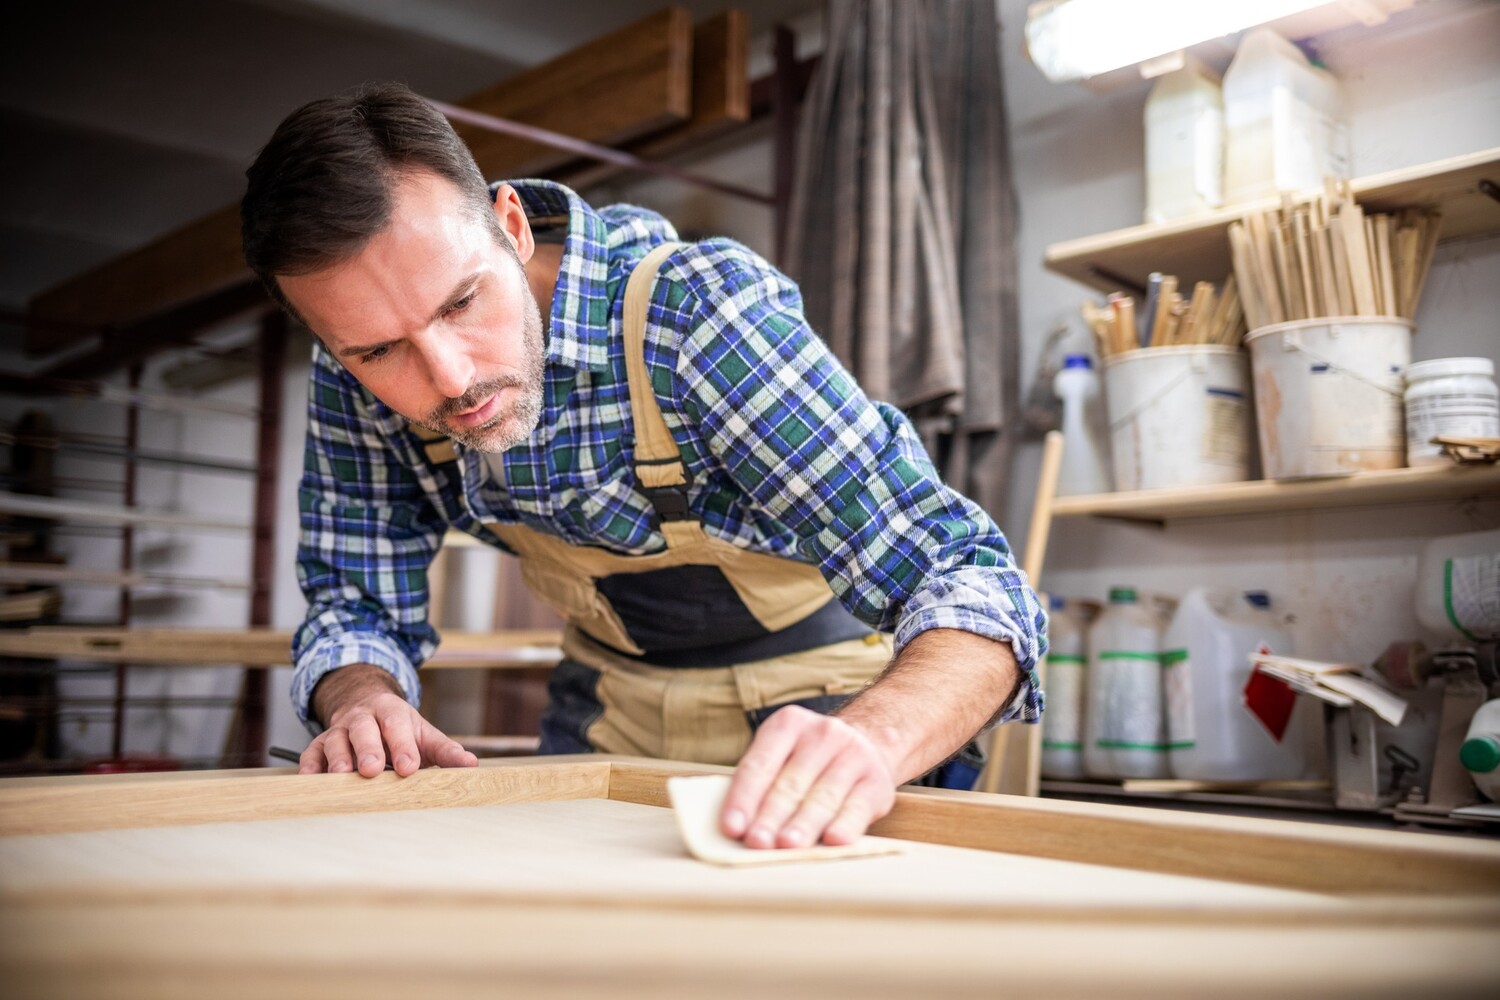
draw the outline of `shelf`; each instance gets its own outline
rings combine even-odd
[[[290,665],[292,631],[263,628],[240,630],[192,629],[144,629],[39,627],[18,631],[0,630],[0,655],[9,656],[132,663],[159,666],[198,666],[228,663],[269,667]],[[561,657],[559,629],[513,629],[490,632],[444,632],[440,649],[423,666],[424,670],[439,668],[523,668],[554,665]]]
[[[1311,510],[1480,498],[1500,499],[1500,465],[1447,465],[1366,472],[1347,476],[1305,480],[1255,481],[1209,486],[1151,490],[1056,498],[1051,511],[1054,517],[1095,516],[1160,523],[1171,519]]]
[[[1197,280],[1221,281],[1232,271],[1227,235],[1228,225],[1251,213],[1279,207],[1280,199],[1265,199],[1170,223],[1142,225],[1055,244],[1048,248],[1043,259],[1048,269],[1105,292],[1120,290],[1141,294],[1152,271],[1177,275],[1180,288],[1191,288]],[[1384,212],[1413,207],[1434,208],[1444,213],[1440,241],[1500,234],[1500,147],[1436,162],[1366,177],[1351,182],[1357,199],[1366,212]],[[1487,181],[1489,193],[1480,189]]]
[[[167,511],[156,511],[22,494],[0,493],[0,513],[64,521],[77,524],[134,525],[181,530],[220,531],[238,533],[248,532],[252,526],[249,522],[191,517]]]

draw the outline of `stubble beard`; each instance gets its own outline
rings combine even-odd
[[[448,400],[433,410],[421,424],[430,430],[446,435],[468,448],[487,453],[502,452],[526,440],[536,427],[541,415],[545,358],[540,311],[535,298],[527,291],[522,330],[524,352],[524,373],[520,376],[504,376],[477,383],[460,397]],[[479,406],[497,392],[514,389],[502,404],[502,410],[486,423],[476,427],[456,427],[449,422],[451,417]]]

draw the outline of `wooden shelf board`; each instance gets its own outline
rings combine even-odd
[[[1368,472],[1344,477],[1289,481],[1255,481],[1209,486],[1137,491],[1057,498],[1052,507],[1053,517],[1095,516],[1158,522],[1178,518],[1235,515],[1461,499],[1473,497],[1500,499],[1500,466],[1466,466],[1449,465]]]
[[[1280,199],[1266,199],[1168,223],[1142,225],[1054,244],[1047,248],[1043,261],[1048,269],[1103,291],[1144,289],[1149,274],[1154,271],[1177,275],[1180,287],[1191,288],[1196,280],[1220,281],[1231,272],[1227,226],[1248,214],[1279,207]],[[1481,179],[1500,186],[1500,147],[1366,177],[1351,182],[1357,199],[1366,212],[1385,212],[1412,207],[1437,208],[1443,215],[1441,241],[1500,234],[1500,202],[1480,190]]]
[[[239,533],[248,531],[252,526],[247,522],[215,519],[184,515],[178,513],[22,494],[0,493],[0,513],[85,524],[110,525],[134,525],[182,530],[196,530]]]
[[[291,665],[292,630],[260,628],[244,629],[146,629],[39,627],[19,631],[0,630],[0,655],[156,665],[198,666],[228,664],[270,667]],[[561,658],[561,631],[549,629],[515,629],[490,632],[445,632],[439,650],[422,668],[531,668],[551,665]]]

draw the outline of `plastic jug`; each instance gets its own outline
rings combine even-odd
[[[1427,542],[1418,558],[1416,600],[1416,613],[1420,623],[1446,642],[1473,643],[1500,638],[1500,529],[1436,537]]]
[[[1053,595],[1048,628],[1049,649],[1046,659],[1046,710],[1042,723],[1041,775],[1053,779],[1077,779],[1085,776],[1082,759],[1084,703],[1087,669],[1085,623],[1075,603]]]
[[[1066,356],[1063,367],[1054,378],[1054,391],[1063,404],[1062,428],[1064,445],[1056,493],[1061,496],[1106,493],[1111,489],[1100,435],[1092,417],[1090,403],[1098,399],[1100,392],[1098,378],[1087,355],[1075,354]]]
[[[1164,704],[1159,653],[1161,633],[1157,617],[1140,602],[1135,588],[1119,587],[1110,589],[1108,605],[1089,630],[1084,765],[1089,776],[1101,778],[1152,778],[1168,776]]]
[[[1169,764],[1172,777],[1208,781],[1245,781],[1301,778],[1305,769],[1304,714],[1318,708],[1299,698],[1282,740],[1278,742],[1243,704],[1243,692],[1252,670],[1247,657],[1263,645],[1275,654],[1292,655],[1291,638],[1284,619],[1271,610],[1269,598],[1262,591],[1240,593],[1196,588],[1183,596],[1163,639],[1163,670],[1168,723]]]
[[[1223,79],[1225,134],[1225,205],[1232,205],[1277,195],[1281,191],[1321,190],[1325,176],[1345,177],[1349,175],[1348,132],[1342,92],[1336,77],[1311,64],[1299,48],[1266,27],[1246,33]]]
[[[1500,801],[1500,699],[1486,701],[1474,714],[1460,752],[1460,761],[1469,772],[1478,790],[1491,801]]]
[[[1186,56],[1183,67],[1160,77],[1151,90],[1144,112],[1146,173],[1146,223],[1158,223],[1207,212],[1223,204],[1224,130],[1223,98],[1220,77],[1191,56]]]

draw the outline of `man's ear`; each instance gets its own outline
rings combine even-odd
[[[502,230],[515,248],[520,260],[524,264],[530,260],[535,250],[535,242],[527,215],[514,188],[508,184],[500,184],[493,203],[493,208]]]

